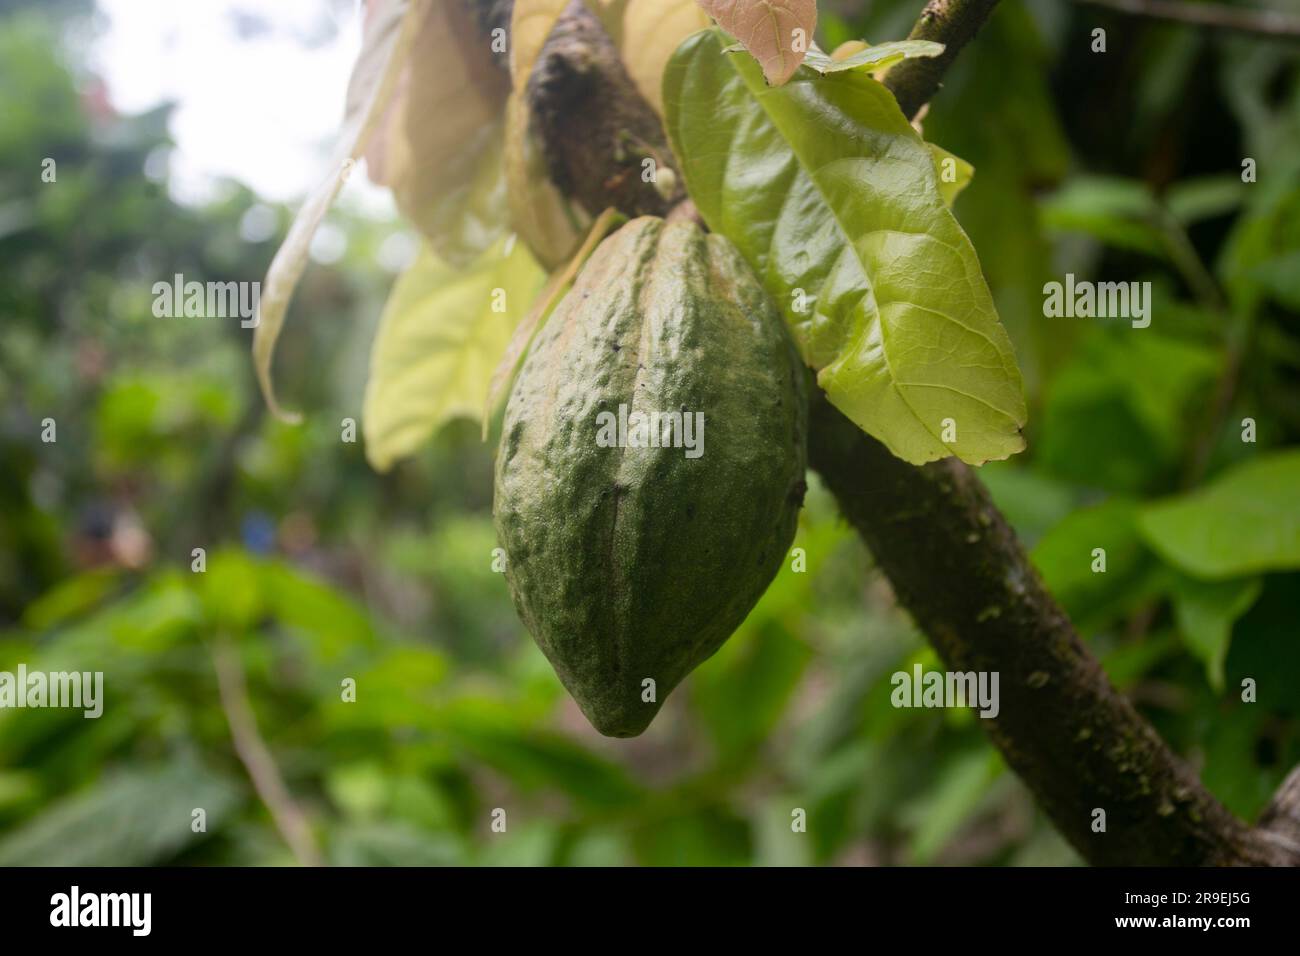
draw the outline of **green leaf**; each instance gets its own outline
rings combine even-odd
[[[558,734],[505,727],[497,727],[461,718],[450,730],[453,740],[474,758],[506,775],[519,788],[525,790],[542,789],[565,793],[583,807],[611,809],[635,806],[643,796],[642,790],[619,765],[612,763]]]
[[[1075,511],[1047,532],[1032,552],[1032,558],[1048,587],[1079,626],[1085,629],[1115,617],[1135,605],[1146,593],[1147,576],[1153,565],[1151,556],[1145,551],[1135,526],[1139,505],[1126,499],[1114,498],[1096,506]],[[1105,571],[1093,569],[1102,567],[1096,548],[1105,551]]]
[[[1224,683],[1224,667],[1234,622],[1252,607],[1262,592],[1262,580],[1258,577],[1241,578],[1220,582],[1207,582],[1178,575],[1172,596],[1175,615],[1181,633],[1190,650],[1205,664],[1208,680],[1216,691],[1222,690]]]
[[[1043,322],[1041,287],[1053,276],[1052,246],[1043,234],[1036,197],[1046,188],[1060,180],[1071,164],[1070,151],[1046,80],[1054,62],[1034,14],[1023,4],[1003,4],[979,34],[978,56],[959,58],[945,76],[942,94],[932,100],[924,122],[925,136],[964,156],[979,156],[981,185],[963,195],[959,220],[978,252],[1001,320],[1014,343],[1031,404],[1047,370],[1071,354],[1072,334]],[[1040,419],[1036,435],[1047,434]]]
[[[1300,250],[1292,249],[1270,257],[1258,263],[1251,271],[1251,276],[1265,292],[1286,308],[1295,311],[1300,310],[1300,262]]]
[[[728,806],[719,802],[711,805],[675,808],[673,813],[652,816],[639,822],[631,835],[638,862],[643,866],[670,867],[746,865],[753,857],[753,836],[749,824]]]
[[[314,662],[327,665],[339,660],[347,651],[375,646],[374,627],[366,613],[346,596],[325,583],[311,577],[298,568],[276,562],[267,562],[259,566],[259,585],[268,611],[272,613],[279,627],[299,635],[310,650]]]
[[[788,793],[764,797],[764,803],[753,812],[754,865],[788,867],[813,865],[814,845],[805,832],[795,830],[792,825],[794,808],[799,808],[802,797]]]
[[[1163,259],[1167,253],[1166,241],[1157,223],[1160,208],[1143,182],[1115,177],[1080,176],[1073,179],[1041,203],[1040,209],[1044,226],[1060,232],[1082,233],[1109,245],[1141,252]]]
[[[196,593],[201,596],[209,619],[216,627],[238,633],[255,628],[258,620],[266,613],[262,585],[264,568],[251,554],[235,547],[225,547],[208,557],[205,573],[196,576]]]
[[[201,808],[206,812],[207,832],[212,832],[241,799],[238,786],[225,777],[217,775],[188,759],[161,768],[127,771],[87,791],[65,798],[0,841],[0,866],[140,866],[167,862],[186,846],[208,836],[191,830],[193,809]]]
[[[803,63],[822,74],[853,70],[868,72],[879,70],[909,57],[936,57],[944,51],[944,45],[933,41],[915,40],[889,42],[867,47],[842,59],[835,59],[814,45],[806,55]]]
[[[27,606],[23,614],[23,623],[26,628],[37,631],[61,625],[91,610],[105,600],[121,583],[122,574],[116,568],[101,568],[81,573],[57,584]]]
[[[1165,196],[1165,205],[1171,215],[1180,223],[1185,226],[1207,219],[1223,216],[1236,211],[1245,200],[1248,185],[1242,182],[1239,175],[1228,174],[1191,179],[1172,185]]]
[[[334,866],[367,867],[383,866],[418,867],[464,865],[466,853],[461,841],[452,833],[431,833],[399,821],[395,822],[372,822],[341,826],[334,835],[330,851],[330,859]]]
[[[777,621],[761,621],[754,627],[751,616],[744,628],[752,633],[734,636],[706,667],[697,672],[697,685],[701,691],[693,701],[723,757],[732,758],[761,745],[781,715],[812,654],[808,648]]]
[[[1068,485],[1040,472],[1009,463],[993,463],[980,470],[980,477],[992,496],[995,503],[1011,523],[1023,541],[1031,545],[1073,510],[1077,502],[1076,496]]]
[[[904,813],[915,829],[909,841],[909,854],[921,866],[931,863],[948,842],[973,816],[985,802],[993,785],[1004,770],[1001,760],[986,748],[956,758],[948,765],[933,790],[909,805]]]
[[[445,422],[460,415],[479,422],[491,376],[517,325],[529,307],[545,276],[522,244],[509,239],[499,242],[467,270],[453,269],[438,261],[427,248],[398,280],[387,303],[373,347],[363,412],[367,458],[376,470],[387,471],[395,461],[414,452]]]
[[[1160,486],[1175,472],[1184,456],[1190,425],[1196,420],[1197,403],[1206,398],[1221,364],[1215,349],[1166,337],[1150,329],[1135,334],[1121,330],[1094,330],[1087,330],[1068,363],[1061,366],[1047,388],[1036,452],[1037,461],[1054,475],[1093,487],[1129,493]],[[1106,434],[1104,450],[1078,440],[1079,434]]]
[[[783,87],[769,88],[749,57],[721,55],[722,41],[716,30],[688,37],[667,66],[664,85],[667,127],[693,200],[711,228],[734,241],[786,315],[804,355],[833,404],[903,459],[917,464],[954,454],[975,464],[1023,450],[1022,428],[1026,415],[1021,381],[1009,339],[999,323],[973,247],[944,203],[930,150],[901,113],[891,93],[868,76],[852,71],[820,76],[804,71]],[[947,418],[955,423],[955,441],[943,443]]]
[[[1265,575],[1261,595],[1253,607],[1235,622],[1225,668],[1226,681],[1238,686],[1245,677],[1257,682],[1260,702],[1266,702],[1271,712],[1300,718],[1300,695],[1294,692],[1300,685],[1300,641],[1295,640],[1295,622],[1300,619],[1300,572]],[[1277,763],[1275,768],[1285,773],[1283,763]]]
[[[1135,684],[1166,658],[1178,652],[1179,648],[1171,630],[1149,635],[1139,641],[1118,643],[1101,657],[1102,666],[1108,678],[1119,690],[1125,690]]]
[[[970,163],[937,145],[928,143],[934,162],[939,191],[946,205],[951,207],[960,193],[973,180],[974,168]]]
[[[1197,578],[1220,579],[1266,571],[1300,568],[1300,450],[1276,453],[1232,468],[1207,487],[1145,509],[1138,522],[1145,539],[1164,559]]]
[[[486,841],[475,860],[475,865],[481,867],[539,867],[554,866],[560,847],[561,831],[555,822],[533,820],[520,825],[511,825],[508,839]]]

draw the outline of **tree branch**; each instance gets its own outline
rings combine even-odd
[[[1289,859],[1291,865],[1300,865],[1300,820],[1300,767],[1296,767],[1285,780],[1260,818],[1256,831],[1265,843]]]
[[[676,196],[664,198],[653,185],[642,180],[642,161],[650,157],[659,165],[671,165],[671,151],[657,115],[636,89],[611,38],[581,0],[571,0],[541,51],[527,86],[532,128],[541,141],[551,177],[560,190],[579,201],[593,217],[611,205],[629,215],[665,215],[685,194],[681,185]]]
[[[982,724],[1058,828],[1087,861],[1098,864],[1272,864],[1300,861],[1290,850],[1292,830],[1252,830],[1223,808],[1107,679],[1037,575],[1018,540],[971,470],[953,458],[918,469],[896,458],[837,411],[818,393],[812,405],[810,459],[890,580],[896,593],[952,670],[999,672],[1001,712]],[[625,124],[658,150],[665,141],[656,116],[636,92],[594,17],[576,1],[567,9],[529,84],[530,106],[557,179],[592,212],[613,205],[630,214],[661,211],[643,193],[622,193],[617,154],[600,145],[614,142]],[[948,63],[986,20],[997,0],[931,0],[911,36],[946,43],[943,58],[905,61],[890,71],[887,82],[911,117],[936,90]],[[540,73],[581,78],[579,84],[547,82]],[[1106,832],[1093,832],[1096,809],[1105,810]]]
[[[913,118],[938,90],[943,76],[959,52],[975,35],[991,14],[998,0],[930,0],[907,38],[944,43],[945,49],[941,56],[909,58],[895,65],[886,73],[885,84],[895,95],[904,113],[909,119]]]
[[[894,586],[897,597],[928,636],[949,670],[999,673],[1000,713],[983,723],[1010,766],[1030,788],[1054,824],[1088,862],[1099,865],[1220,865],[1283,862],[1275,852],[1218,803],[1110,682],[1041,581],[1015,535],[971,470],[954,458],[917,468],[895,457],[817,395],[810,422],[810,459]],[[1105,811],[1105,832],[1093,832],[1097,809]]]
[[[1099,7],[1130,15],[1274,39],[1300,39],[1300,17],[1278,11],[1237,8],[1211,3],[1190,3],[1179,0],[1074,0],[1078,4]]]

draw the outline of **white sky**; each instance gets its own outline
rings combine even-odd
[[[211,196],[218,177],[237,178],[269,201],[296,201],[326,173],[330,152],[341,117],[348,77],[362,36],[356,0],[97,0],[109,26],[92,47],[91,66],[105,80],[112,104],[121,112],[136,113],[173,99],[171,133],[178,147],[170,157],[173,193],[179,201],[197,202]],[[382,218],[394,215],[388,192],[372,187],[364,176],[351,176],[340,202]]]

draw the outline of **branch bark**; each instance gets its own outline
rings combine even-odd
[[[1152,19],[1238,33],[1262,38],[1300,40],[1300,17],[1279,11],[1237,8],[1213,3],[1189,3],[1184,0],[1074,0],[1079,4],[1103,8],[1130,15]]]
[[[952,670],[999,672],[1002,709],[997,718],[982,721],[994,742],[1058,828],[1086,860],[1094,864],[1159,865],[1293,864],[1299,861],[1300,777],[1294,776],[1269,825],[1251,829],[1228,812],[1200,783],[1128,701],[1114,689],[1038,576],[1017,538],[970,468],[953,459],[918,468],[899,460],[833,408],[819,392],[812,405],[810,459],[894,586],[895,592]],[[616,149],[625,127],[641,142],[667,150],[658,119],[634,88],[595,18],[575,0],[545,47],[529,87],[530,106],[557,181],[594,213],[612,205],[632,215],[663,212],[643,191],[625,192]],[[888,85],[911,118],[937,90],[946,67],[990,15],[998,0],[930,0],[911,36],[946,43],[943,58],[904,61],[888,73]],[[1106,811],[1106,832],[1093,832],[1095,809]]]
[[[1114,689],[1036,573],[1020,543],[972,470],[953,458],[919,468],[900,461],[818,395],[810,423],[810,459],[892,583],[898,599],[925,632],[950,670],[998,672],[1001,708],[997,718],[981,721],[1009,764],[1034,793],[1039,804],[1083,858],[1096,865],[1258,865],[1284,862],[1283,856],[1221,806],[1125,698]],[[1095,810],[1105,810],[1105,832],[1094,832]]]
[[[906,59],[888,71],[885,84],[895,95],[904,113],[909,119],[913,118],[938,90],[943,76],[960,51],[975,35],[991,14],[999,0],[929,0],[908,38],[943,43],[946,47],[939,57],[922,57]]]
[[[611,206],[629,215],[664,215],[686,195],[680,185],[676,196],[664,197],[641,176],[643,159],[651,158],[660,166],[671,166],[671,150],[657,116],[635,87],[611,38],[581,0],[571,0],[541,51],[527,86],[532,127],[540,140],[552,180],[565,193],[578,200],[593,217]]]

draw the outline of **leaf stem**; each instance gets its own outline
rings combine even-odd
[[[220,632],[215,637],[212,651],[221,701],[237,756],[247,771],[257,793],[268,810],[277,829],[300,864],[306,866],[321,866],[323,862],[306,816],[294,801],[269,749],[260,735],[248,695],[244,672],[235,645],[227,634]]]

